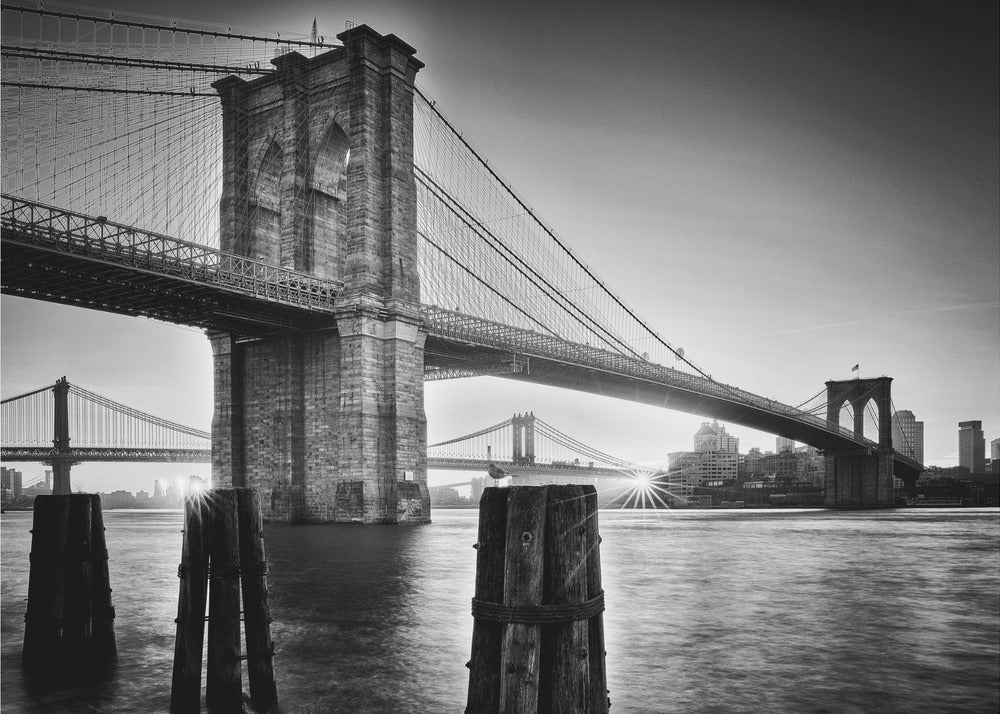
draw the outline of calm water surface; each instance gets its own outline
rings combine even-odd
[[[995,712],[1000,710],[1000,517],[998,509],[911,510],[876,512],[790,511],[608,511],[600,512],[608,670],[613,712]],[[472,626],[469,606],[474,584],[477,511],[437,511],[427,527],[267,526],[266,535],[279,697],[285,712],[463,712]],[[7,513],[2,516],[2,684],[3,712],[164,712],[168,710],[181,538],[180,512],[110,511],[105,513],[120,660],[116,673],[102,684],[35,687],[21,676],[19,662],[28,571],[30,513]]]

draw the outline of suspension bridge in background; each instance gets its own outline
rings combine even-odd
[[[211,463],[211,433],[160,418],[73,384],[64,377],[51,384],[3,400],[0,415],[0,460],[8,462],[40,462],[55,466],[54,493],[69,493],[68,465],[95,462]],[[491,465],[512,476],[548,474],[603,476],[626,476],[651,471],[643,466],[609,455],[568,435],[527,412],[478,431],[428,446],[428,469],[477,471],[487,473]]]
[[[835,506],[891,506],[893,474],[912,480],[923,467],[892,444],[890,378],[833,382],[810,402],[793,407],[717,380],[640,318],[530,206],[414,81],[423,64],[405,41],[353,25],[331,42],[316,35],[264,35],[223,27],[19,0],[3,5],[3,103],[2,290],[6,294],[198,327],[206,331],[214,352],[215,410],[211,446],[214,481],[262,489],[269,519],[295,521],[425,522],[429,517],[423,383],[430,380],[489,375],[605,395],[721,419],[816,446],[827,455],[827,504]],[[878,414],[878,439],[865,438],[862,416],[872,403]],[[843,404],[852,405],[854,424],[839,424]]]
[[[623,477],[651,473],[655,470],[605,453],[568,435],[531,413],[516,414],[509,419],[472,433],[428,445],[428,469],[478,471],[485,473],[491,470],[494,477],[536,475],[604,476]]]
[[[71,383],[64,376],[52,384],[3,400],[0,415],[0,460],[10,462],[41,462],[53,466],[53,494],[71,493],[70,470],[73,464],[91,462],[151,462],[202,463],[211,461],[210,433],[172,422],[119,403]]]

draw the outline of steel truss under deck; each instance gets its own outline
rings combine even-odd
[[[334,301],[343,286],[339,283],[189,242],[37,203],[5,195],[0,200],[3,252],[2,290],[9,294],[212,329],[311,328],[332,324]]]

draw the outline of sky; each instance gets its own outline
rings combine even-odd
[[[834,379],[887,375],[893,377],[893,402],[925,423],[925,463],[956,466],[958,421],[982,420],[987,443],[1000,436],[1000,184],[998,177],[998,7],[996,2],[769,2],[471,3],[466,1],[232,2],[174,0],[171,17],[307,33],[315,16],[320,34],[332,36],[353,20],[406,40],[425,64],[417,82],[543,218],[648,324],[718,380],[795,405]],[[87,389],[180,423],[209,429],[212,406],[211,352],[198,330],[5,297],[0,300],[0,381],[4,398],[66,377]],[[426,384],[428,443],[451,438],[527,411],[602,451],[642,463],[662,463],[669,452],[689,449],[702,417],[590,395],[483,377]],[[74,487],[152,489],[152,480],[209,470],[189,465],[74,466]],[[729,424],[742,449],[774,450],[774,436]],[[101,6],[163,15],[163,3],[138,0]],[[454,474],[431,474],[430,484],[456,481]],[[22,465],[28,479],[44,467]]]

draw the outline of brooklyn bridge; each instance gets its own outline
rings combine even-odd
[[[838,507],[892,506],[894,475],[912,482],[922,467],[892,444],[891,377],[828,382],[812,401],[794,407],[715,379],[691,356],[664,338],[573,252],[572,242],[545,223],[415,81],[424,65],[406,41],[359,24],[328,40],[249,36],[128,16],[97,17],[15,2],[2,8],[6,33],[20,27],[16,41],[5,33],[3,91],[2,291],[9,295],[191,326],[205,331],[214,354],[214,414],[208,446],[214,484],[255,487],[266,493],[265,517],[276,521],[421,523],[430,520],[424,381],[484,375],[593,393],[724,420],[812,445],[824,452],[826,505]],[[864,416],[874,408],[878,438],[865,438]],[[839,423],[843,405],[850,404],[854,423]],[[55,453],[70,448],[53,435]]]

